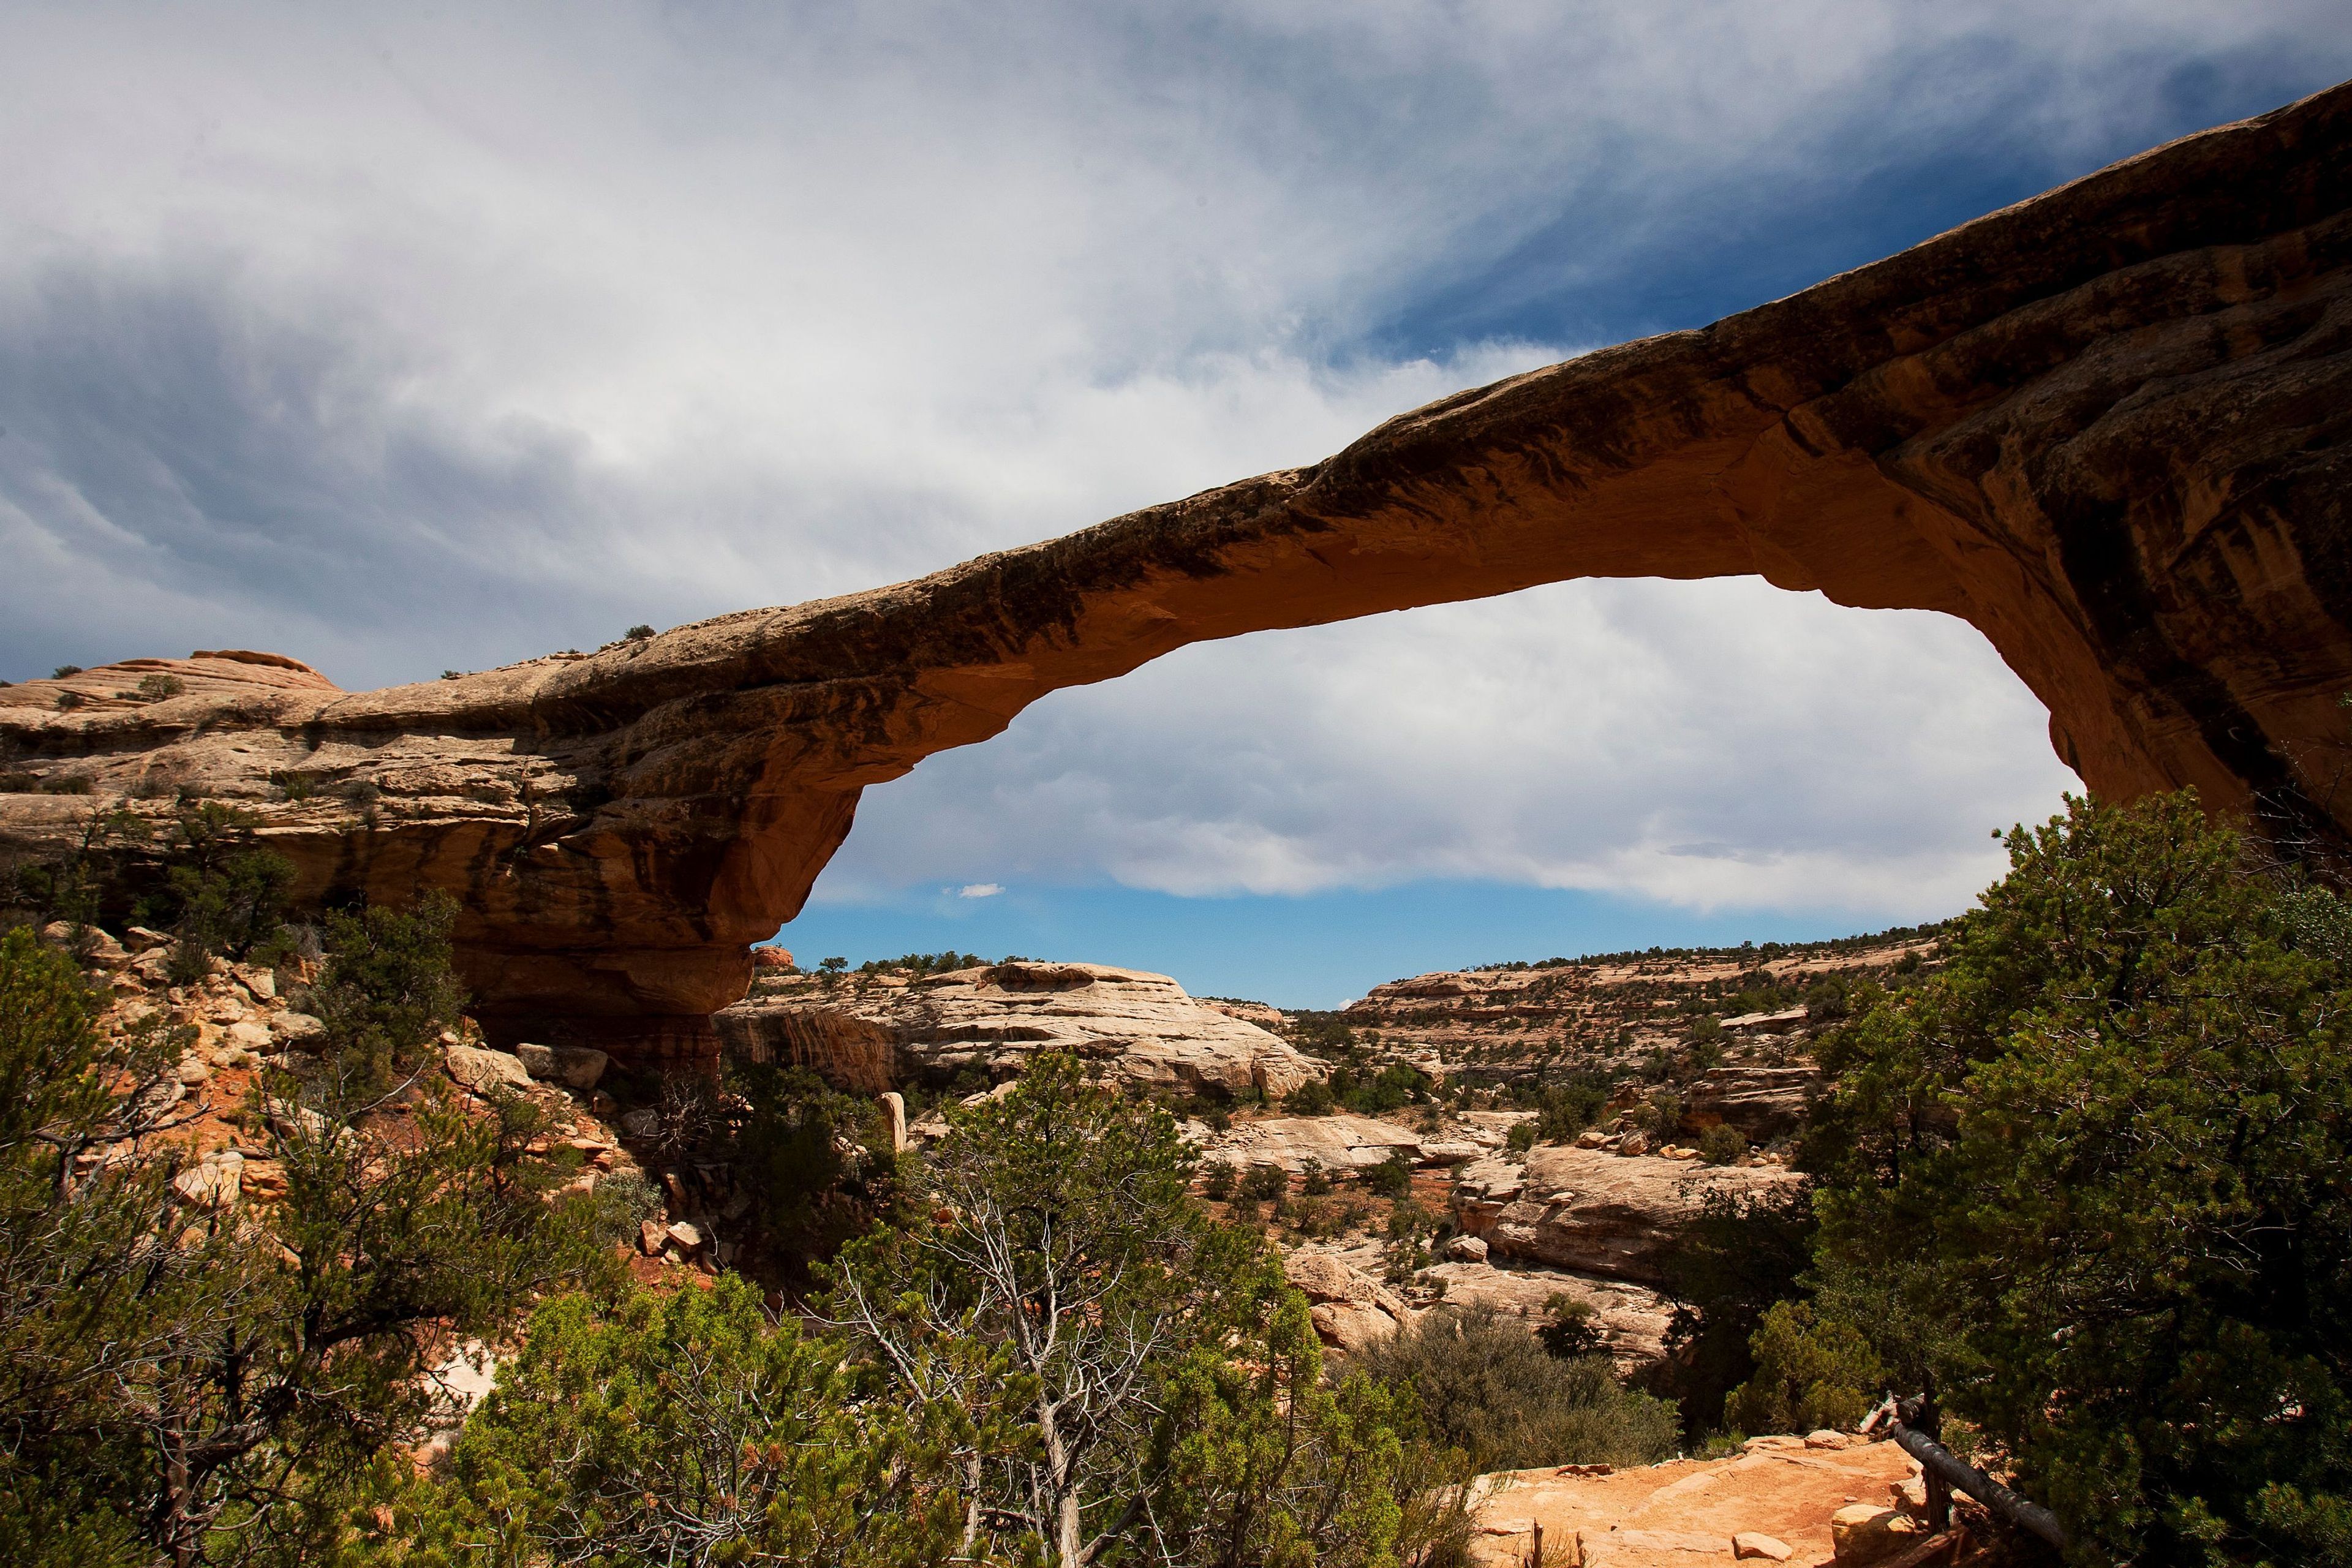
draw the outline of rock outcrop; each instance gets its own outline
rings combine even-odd
[[[1469,1497],[1476,1525],[1471,1557],[1486,1568],[1521,1568],[1531,1559],[1535,1528],[1544,1530],[1544,1561],[1591,1568],[1688,1568],[1709,1562],[1729,1564],[1743,1558],[1826,1565],[1838,1561],[1833,1519],[1857,1498],[1884,1499],[1917,1474],[1917,1466],[1892,1441],[1814,1449],[1798,1436],[1751,1438],[1738,1454],[1716,1460],[1680,1459],[1636,1468],[1549,1467],[1479,1478]]]
[[[1366,1170],[1400,1157],[1412,1165],[1425,1162],[1423,1138],[1391,1121],[1345,1112],[1316,1117],[1279,1117],[1236,1123],[1205,1146],[1203,1159],[1228,1163],[1239,1167],[1270,1163],[1296,1175],[1307,1168],[1310,1162],[1326,1171],[1338,1173]]]
[[[1664,1266],[1682,1231],[1712,1194],[1760,1194],[1792,1185],[1801,1178],[1777,1166],[1716,1166],[1650,1156],[1628,1156],[1580,1148],[1543,1147],[1530,1152],[1524,1165],[1492,1157],[1465,1167],[1454,1187],[1454,1208],[1463,1231],[1485,1238],[1493,1253],[1579,1273],[1617,1278],[1652,1286],[1664,1284]]]
[[[1357,1352],[1392,1336],[1400,1327],[1412,1321],[1416,1314],[1400,1296],[1328,1249],[1303,1248],[1284,1258],[1286,1277],[1310,1302],[1310,1319],[1320,1340],[1341,1352]]]
[[[1824,1081],[1824,1074],[1811,1065],[1776,1067],[1744,1063],[1713,1068],[1689,1084],[1684,1092],[1685,1121],[1698,1127],[1719,1122],[1730,1125],[1754,1143],[1768,1143],[1799,1131]]]
[[[1194,1001],[1169,976],[1089,963],[1018,961],[913,979],[887,974],[831,982],[806,976],[770,984],[752,998],[720,1011],[714,1021],[728,1048],[755,1058],[803,1065],[841,1087],[877,1093],[912,1081],[945,1086],[971,1069],[997,1083],[1018,1075],[1039,1050],[1064,1050],[1107,1064],[1129,1083],[1229,1097],[1256,1090],[1280,1097],[1324,1070],[1268,1031]]]
[[[450,889],[463,902],[460,963],[495,1043],[551,1038],[647,1058],[711,1049],[710,1014],[745,994],[754,943],[793,917],[849,827],[860,793],[941,750],[989,739],[1046,692],[1115,677],[1187,643],[1488,595],[1571,577],[1754,575],[1856,606],[1930,608],[1969,619],[2051,710],[2053,745],[2093,788],[2115,795],[2193,784],[2214,808],[2249,808],[2298,840],[2343,845],[2352,815],[2339,694],[2352,679],[2352,88],[2337,88],[2263,118],[2191,136],[1715,326],[1625,344],[1446,398],[1390,421],[1328,460],[1249,479],[885,590],[718,618],[601,650],[385,690],[346,694],[294,660],[246,653],[141,661],[0,689],[0,852],[54,852],[74,838],[89,800],[194,787],[256,808],[307,900]]]
[[[1501,1268],[1486,1262],[1446,1261],[1419,1271],[1415,1282],[1444,1284],[1443,1300],[1450,1306],[1486,1306],[1538,1326],[1553,1317],[1559,1298],[1580,1303],[1591,1310],[1591,1321],[1621,1367],[1628,1370],[1663,1359],[1673,1311],[1672,1303],[1651,1289],[1627,1281],[1536,1268]]]

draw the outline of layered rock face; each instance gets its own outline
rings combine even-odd
[[[1690,1162],[1564,1147],[1541,1147],[1531,1152],[1522,1166],[1492,1157],[1464,1168],[1454,1190],[1454,1208],[1464,1231],[1486,1241],[1493,1253],[1580,1273],[1616,1278],[1647,1285],[1663,1285],[1664,1264],[1683,1231],[1714,1193],[1755,1196],[1796,1184],[1797,1173],[1774,1166],[1711,1166]]]
[[[806,1066],[841,1087],[877,1093],[914,1080],[944,1085],[971,1068],[998,1082],[1018,1075],[1039,1050],[1062,1050],[1103,1062],[1129,1083],[1231,1097],[1255,1090],[1285,1095],[1324,1070],[1265,1029],[1196,1002],[1168,976],[1090,963],[1010,962],[917,979],[886,975],[825,984],[806,975],[770,984],[759,995],[718,1013],[714,1021],[727,1047],[756,1058]]]
[[[1186,643],[1499,594],[1569,577],[1756,575],[1855,606],[1932,608],[1970,620],[2050,710],[2059,755],[2111,795],[2193,784],[2216,808],[2253,808],[2282,835],[2341,846],[2352,816],[2339,692],[2352,687],[2352,89],[2338,88],[2267,117],[2192,136],[1711,328],[1633,342],[1445,399],[1391,421],[1326,462],[1255,478],[886,590],[713,619],[651,638],[437,682],[347,695],[291,661],[248,655],[141,662],[0,690],[1,851],[52,852],[73,839],[89,803],[37,792],[72,781],[104,796],[187,784],[254,806],[310,899],[451,889],[465,904],[460,961],[494,1037],[567,1040],[649,1058],[711,1049],[709,1014],[745,994],[751,947],[793,916],[848,827],[860,793],[940,750],[988,739],[1045,692],[1114,677]],[[154,701],[116,697],[148,674],[178,677],[185,689]]]

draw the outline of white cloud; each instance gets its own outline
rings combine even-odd
[[[955,890],[959,898],[968,900],[978,900],[994,897],[1005,891],[1002,885],[992,882],[967,884]]]
[[[2133,0],[1926,7],[1897,0],[1643,6],[1393,0],[1339,7],[1253,0],[1249,5],[760,8],[575,4],[446,8],[16,5],[0,28],[0,676],[195,646],[278,647],[356,686],[470,668],[730,609],[871,586],[1265,468],[1317,459],[1402,407],[1583,347],[1583,328],[1462,330],[1450,322],[1549,289],[1638,279],[1654,261],[1738,240],[1741,194],[1858,179],[1881,161],[2000,126],[2040,147],[2100,149],[2154,113],[2182,72],[2352,69],[2352,45],[2319,0],[2221,7]],[[1184,653],[1108,688],[1053,698],[999,742],[876,793],[826,893],[1096,875],[1173,890],[1309,889],[1449,874],[1638,889],[1683,900],[1949,901],[1984,859],[1960,841],[2047,800],[2060,781],[2028,700],[1963,627],[1844,612],[1747,585],[1588,584]]]
[[[935,757],[862,805],[859,829],[819,886],[822,900],[856,901],[933,875],[991,872],[1045,882],[1097,876],[1179,894],[1287,894],[1456,877],[1636,893],[1688,907],[1811,907],[1906,920],[1949,912],[1994,878],[2001,858],[1987,829],[2047,815],[2074,779],[2050,754],[2042,710],[1971,627],[1927,612],[1855,611],[1747,579],[1702,583],[1592,582],[1185,649],[1118,681],[1050,696],[990,744]]]

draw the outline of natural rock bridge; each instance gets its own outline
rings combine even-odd
[[[54,851],[89,814],[89,796],[26,792],[67,777],[140,803],[183,783],[250,805],[311,900],[448,889],[463,900],[462,967],[495,1037],[573,1037],[646,1058],[708,1049],[708,1014],[745,993],[749,948],[793,915],[850,826],[859,795],[938,751],[988,739],[1045,692],[1116,677],[1181,645],[1594,576],[1758,575],[1853,606],[1932,608],[1970,621],[2051,710],[2053,745],[2094,789],[2118,795],[2186,784],[2288,836],[2336,845],[2352,837],[2343,691],[2352,687],[2352,85],[2259,119],[2191,136],[1795,295],[1715,323],[1597,353],[1403,414],[1322,464],[1259,477],[883,590],[716,618],[638,642],[436,682],[350,694],[293,661],[245,653],[139,661],[0,690],[1,853]],[[184,693],[154,702],[116,697],[154,671],[181,676]]]

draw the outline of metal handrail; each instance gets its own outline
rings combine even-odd
[[[1948,1522],[1948,1495],[1952,1489],[1967,1494],[2011,1523],[2031,1532],[2055,1548],[2066,1544],[2065,1531],[2054,1513],[2021,1496],[1950,1452],[1937,1440],[1937,1419],[1932,1403],[1925,1398],[1899,1403],[1891,1394],[1861,1426],[1862,1435],[1869,1436],[1884,1419],[1890,1423],[1887,1436],[1919,1463],[1929,1480],[1929,1526],[1940,1530]],[[1918,1426],[1906,1425],[1906,1415]]]

